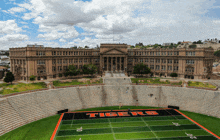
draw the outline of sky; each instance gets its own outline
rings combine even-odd
[[[216,38],[220,39],[220,0],[0,0],[0,50],[18,47],[25,47],[29,44],[34,44],[43,45],[46,47],[57,47],[68,48],[76,45],[83,47],[87,45],[92,49],[101,43],[125,43],[129,45],[134,45],[140,42],[145,45],[159,43],[159,44],[183,41],[195,41]]]

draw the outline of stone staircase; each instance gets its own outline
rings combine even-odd
[[[107,85],[118,85],[116,86],[123,85],[130,85],[131,83],[131,82],[130,78],[104,78],[104,84]]]

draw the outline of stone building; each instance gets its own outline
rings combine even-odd
[[[11,72],[15,75],[16,79],[21,80],[28,80],[31,75],[35,75],[38,80],[45,79],[60,79],[59,74],[63,74],[69,65],[74,65],[78,68],[81,69],[83,65],[91,63],[96,65],[98,69],[98,73],[102,73],[104,71],[122,71],[128,74],[132,74],[134,65],[139,63],[143,63],[147,65],[155,75],[161,75],[168,76],[173,72],[177,73],[179,77],[184,78],[200,79],[207,78],[212,72],[212,67],[214,55],[214,52],[212,48],[201,48],[191,49],[187,48],[171,49],[165,49],[161,48],[157,49],[129,49],[126,44],[101,44],[100,49],[85,49],[63,48],[54,48],[41,46],[29,45],[27,47],[15,48],[10,48],[10,52]]]

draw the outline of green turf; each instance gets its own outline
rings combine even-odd
[[[58,121],[60,116],[59,115],[55,115],[44,119],[39,120],[16,129],[0,137],[1,140],[49,140],[52,135],[53,132]],[[194,120],[208,129],[217,135],[220,136],[220,119],[218,118],[212,117],[205,115],[179,110],[183,113]],[[108,134],[110,135],[90,135],[88,136],[86,135],[82,137],[81,138],[85,138],[91,137],[95,139],[114,140],[112,134]],[[118,110],[118,106],[114,106],[110,107],[103,107],[95,108],[85,109],[85,111],[104,110],[112,110],[110,109]],[[133,106],[135,107],[130,106],[124,106],[120,109],[129,109],[127,108],[134,109],[153,109],[157,107]],[[146,132],[142,133],[142,132],[138,134],[137,133],[133,133],[138,136],[140,135],[144,135],[150,132]],[[61,139],[57,138],[58,140],[65,139],[63,140],[68,140],[68,136],[64,138],[63,137]],[[123,138],[122,134],[117,134],[115,135],[120,137],[118,138]],[[70,138],[69,139],[69,140],[73,140],[78,139],[80,138],[80,136],[75,138],[74,136],[74,139]],[[127,133],[123,134],[125,139],[128,136],[124,135]],[[110,136],[112,136],[112,139],[110,139]],[[138,138],[135,135],[134,138]],[[139,138],[144,138],[140,136]],[[145,121],[148,123],[150,122]],[[154,138],[154,136],[151,137]]]
[[[135,133],[117,133],[119,134],[116,133],[115,135],[116,139],[132,139],[147,138],[155,138],[154,134],[151,132],[137,132]]]
[[[193,134],[194,136],[203,135],[212,135],[207,132],[203,130],[181,130],[179,131],[165,131],[155,132],[155,133],[159,138],[168,137],[177,137],[184,136],[182,137],[187,136],[185,133],[189,134]]]
[[[109,123],[98,123],[96,124],[80,124],[66,125],[62,125],[60,126],[60,130],[61,130],[76,129],[81,127],[82,125],[83,129],[96,128],[105,128],[109,127]]]
[[[149,127],[153,130],[151,131],[160,131],[167,130],[165,131],[170,130],[179,130],[194,129],[202,129],[196,125],[182,125],[178,126],[172,125],[170,126],[151,126]]]
[[[88,135],[80,136],[66,137],[56,137],[56,139],[54,140],[79,140],[79,138],[82,138],[82,140],[89,140],[87,139],[96,140],[114,140],[113,134],[106,134],[102,135]]]
[[[169,121],[163,120],[165,121],[145,121],[149,126],[162,125],[173,125],[173,123],[171,122],[182,124],[192,124],[194,123],[188,120],[167,120]]]
[[[57,132],[57,136],[63,136],[68,135],[66,136],[71,135],[82,135],[95,134],[110,133],[112,133],[111,128],[105,128],[101,129],[84,129],[83,131],[79,132],[78,132],[75,130],[61,130]]]

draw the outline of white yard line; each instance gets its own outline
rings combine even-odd
[[[156,138],[160,140],[157,136],[152,130],[149,126],[143,119],[141,116],[142,121],[145,123],[145,124],[151,131],[155,136]]]
[[[114,140],[117,140],[115,136],[115,134],[112,127],[110,120],[108,119],[111,129],[111,130],[113,134]]]

